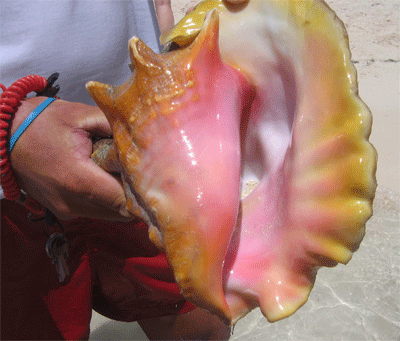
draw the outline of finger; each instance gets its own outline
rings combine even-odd
[[[121,180],[108,173],[101,168],[92,160],[88,158],[87,162],[83,162],[83,166],[80,166],[81,172],[80,176],[82,180],[81,185],[81,189],[82,193],[86,193],[94,207],[99,208],[105,208],[119,215],[123,214],[127,215],[126,210],[126,199]]]
[[[79,217],[91,218],[109,221],[123,222],[127,222],[134,221],[135,218],[128,216],[124,216],[112,210],[103,207],[101,208],[97,207],[93,207],[87,208],[87,205],[85,205],[85,211],[78,215],[76,214],[67,214],[61,213],[52,207],[48,207],[57,218],[62,221],[69,220]]]
[[[186,15],[195,10],[197,6],[193,6],[191,7],[186,11]]]
[[[132,221],[134,218],[130,216],[129,212],[126,210],[125,197],[122,192],[119,205],[118,202],[118,198],[110,208],[108,203],[98,199],[89,192],[91,189],[79,188],[79,192],[74,191],[74,187],[66,191],[59,191],[54,195],[52,196],[53,200],[49,201],[46,198],[38,197],[33,192],[31,197],[55,214],[58,219],[63,220],[68,220],[79,217],[85,217],[113,221],[121,221],[125,222]],[[122,187],[122,185],[118,179],[114,179],[120,184],[118,185]],[[119,206],[121,210],[117,210]]]
[[[80,122],[81,128],[88,132],[92,136],[107,137],[112,136],[112,130],[108,121],[106,117],[102,111],[98,107],[92,106],[85,106],[87,107],[85,111],[86,113],[82,118],[81,116]]]

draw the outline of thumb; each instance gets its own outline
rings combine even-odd
[[[86,114],[81,119],[81,128],[88,132],[90,136],[107,137],[112,136],[112,130],[108,121],[101,109],[96,106],[87,106]]]
[[[120,215],[127,217],[129,217],[129,213],[127,211],[127,203],[121,179],[107,172],[101,168],[92,160],[90,158],[81,170],[82,174],[83,174],[91,178],[84,182],[85,189],[82,188],[83,192],[90,193],[89,198],[91,205],[95,208],[96,212],[92,215],[108,220],[116,220],[117,217],[122,218]],[[133,218],[129,218],[130,221]]]

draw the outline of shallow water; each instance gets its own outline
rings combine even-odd
[[[400,219],[400,195],[386,188],[378,187],[374,204],[374,215],[367,224],[365,237],[360,247],[348,265],[340,265],[331,269],[323,268],[319,270],[315,286],[307,303],[289,318],[270,324],[257,309],[238,322],[230,341],[283,340],[343,340],[347,341],[364,340],[400,340]],[[137,323],[125,323],[105,320],[95,315],[92,322],[92,332],[90,340],[147,340]]]
[[[340,265],[332,269],[323,268],[319,270],[315,286],[307,303],[292,316],[287,319],[270,324],[257,309],[238,322],[231,340],[361,340],[400,340],[400,223],[399,219],[400,205],[400,194],[385,188],[378,188],[374,204],[374,215],[367,224],[366,235],[359,249],[354,255],[348,265]]]

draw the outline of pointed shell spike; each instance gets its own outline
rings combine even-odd
[[[159,61],[157,61],[156,54],[139,39],[139,38],[135,36],[129,40],[129,50],[131,62],[131,65],[137,68],[145,69],[149,72],[154,72],[158,73],[161,72],[162,68]]]
[[[188,69],[192,68],[192,65],[200,65],[203,71],[212,72],[218,68],[220,68],[222,64],[221,54],[219,48],[219,16],[218,11],[214,9],[213,11],[208,12],[200,32],[190,46],[186,49],[187,59],[185,67]],[[178,51],[183,54],[185,50]]]

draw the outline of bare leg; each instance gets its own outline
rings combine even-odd
[[[168,316],[158,318],[141,320],[138,322],[147,336],[151,340],[229,340],[231,328],[223,323],[219,318],[200,308],[197,308],[188,313],[180,315]]]

